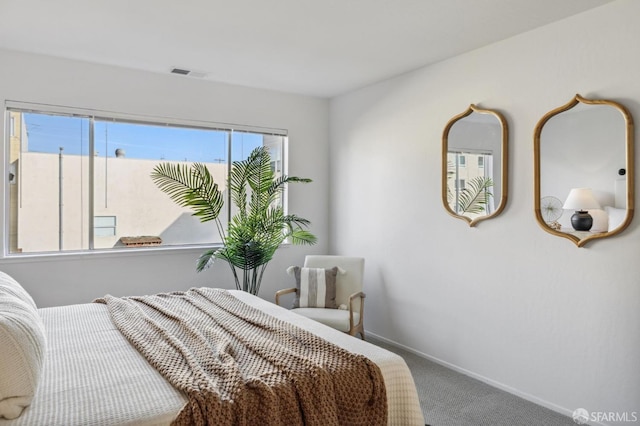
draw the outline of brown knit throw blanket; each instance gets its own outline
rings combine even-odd
[[[387,404],[385,387],[379,368],[366,357],[348,352],[298,327],[271,316],[238,300],[225,290],[201,288],[176,293],[137,297],[118,298],[107,295],[95,302],[106,303],[113,321],[119,329],[140,352],[171,384],[185,393],[189,400],[172,424],[181,425],[387,425]]]

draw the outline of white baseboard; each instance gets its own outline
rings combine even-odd
[[[574,409],[569,409],[550,402],[535,396],[476,373],[473,372],[430,355],[424,353],[394,341],[378,335],[367,330],[367,336],[371,336],[375,339],[382,341],[388,344],[402,349],[415,355],[431,361],[450,369],[483,382],[504,391],[522,398],[526,400],[554,411],[569,417],[572,417]],[[606,424],[597,422],[587,423],[594,426],[609,426]]]

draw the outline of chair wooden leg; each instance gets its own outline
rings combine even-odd
[[[362,325],[358,326],[356,326],[349,330],[348,334],[355,337],[357,335],[355,334],[360,334],[361,341],[362,340],[366,340],[365,335],[364,329]]]

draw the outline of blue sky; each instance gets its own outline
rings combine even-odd
[[[108,122],[95,120],[95,149],[100,157],[104,157],[106,151],[108,157],[114,157],[116,148],[124,149],[128,158],[208,162],[224,162],[226,157],[226,134],[222,131],[191,129],[175,127]],[[65,155],[87,155],[89,150],[89,119],[85,118],[25,113],[24,118],[28,134],[29,152],[41,152],[58,153],[61,146]],[[233,161],[246,157],[256,147],[262,145],[262,135],[240,132],[233,134]]]

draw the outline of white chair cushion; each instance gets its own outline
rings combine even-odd
[[[321,323],[344,332],[349,332],[350,327],[349,322],[349,311],[342,309],[303,308],[291,309],[294,312]],[[354,324],[359,323],[359,313],[355,311],[353,315]]]
[[[46,350],[46,342],[44,324],[31,298],[18,283],[3,275],[0,290],[0,418],[15,419],[31,403],[41,376]],[[12,281],[10,286],[3,285],[8,281]],[[24,294],[28,296],[25,301]]]

